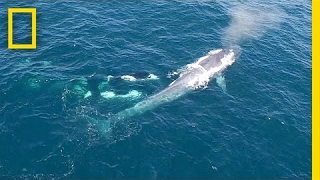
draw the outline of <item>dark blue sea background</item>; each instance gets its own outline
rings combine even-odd
[[[77,179],[81,178],[160,179],[277,179],[281,178],[298,179],[311,179],[311,1],[306,0],[290,1],[124,1],[13,1],[5,0],[0,3],[0,178],[11,179]],[[103,132],[104,124],[109,117],[162,90],[176,78],[167,75],[204,56],[209,50],[232,46],[237,45],[241,47],[241,53],[236,59],[235,63],[224,71],[227,91],[223,91],[213,78],[206,88],[193,91],[172,102],[161,105],[143,114],[128,118],[112,127],[109,133]],[[133,100],[107,99],[98,96],[86,98],[76,93],[72,87],[81,79],[93,76],[102,79],[109,75],[120,76],[137,72],[148,72],[158,76],[159,80],[136,82],[115,81],[109,88],[116,93],[125,93],[134,89],[142,92],[142,98]],[[33,50],[18,50],[8,49],[8,11],[9,7],[37,7],[37,48]],[[14,13],[13,32],[14,43],[31,43],[31,15]]]

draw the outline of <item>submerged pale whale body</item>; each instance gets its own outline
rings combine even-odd
[[[186,66],[180,73],[179,78],[172,82],[168,87],[156,94],[149,97],[130,108],[124,110],[118,113],[114,116],[109,119],[111,123],[130,117],[141,114],[145,112],[153,109],[162,104],[173,101],[192,90],[205,87],[211,78],[217,77],[217,83],[223,84],[224,79],[221,74],[228,66],[232,65],[235,61],[235,57],[238,53],[240,49],[219,49],[210,51],[207,55],[200,58],[195,62]],[[225,85],[220,86],[225,90]]]

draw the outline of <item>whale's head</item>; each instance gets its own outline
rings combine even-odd
[[[236,47],[231,47],[233,48],[229,48],[212,50],[205,56],[201,58],[197,61],[197,64],[201,65],[204,69],[209,70],[213,69],[214,68],[223,70],[223,69],[232,64],[235,62],[236,56],[238,56],[240,52],[240,48]]]
[[[239,56],[241,51],[240,52],[240,47],[238,46],[233,46],[235,47],[223,49],[222,52],[224,55],[224,56],[221,60],[222,63],[227,63],[225,64],[230,65],[234,63],[236,59],[236,57],[238,57]]]
[[[229,49],[232,50],[235,56],[236,57],[240,56],[241,52],[241,50],[240,46],[233,46]]]
[[[223,56],[220,60],[223,65],[226,66],[232,65],[235,62],[236,58],[236,53],[239,53],[234,51],[236,50],[229,48],[231,49],[224,49],[219,53],[223,54]]]

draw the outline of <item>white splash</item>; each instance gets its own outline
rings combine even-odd
[[[132,81],[130,82],[137,81],[142,81],[153,80],[157,80],[160,78],[154,74],[150,74],[145,78],[136,78],[133,76],[129,75],[125,75],[121,76],[121,79],[125,81]]]
[[[121,79],[128,81],[134,81],[138,80],[134,77],[129,75],[125,75],[121,76]]]

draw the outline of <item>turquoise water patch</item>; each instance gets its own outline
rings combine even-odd
[[[37,89],[41,87],[41,80],[37,78],[29,78],[27,83],[29,87]]]

